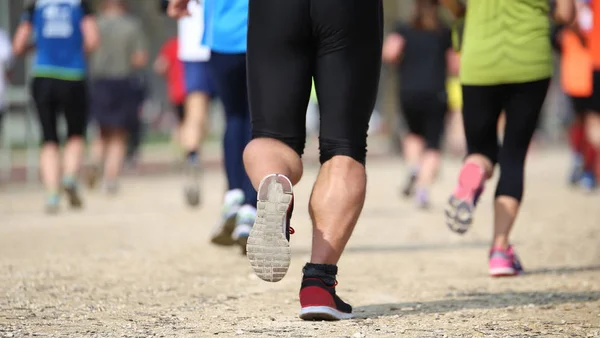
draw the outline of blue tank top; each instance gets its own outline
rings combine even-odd
[[[84,17],[91,14],[90,8],[85,0],[36,0],[27,9],[22,18],[32,24],[35,37],[36,53],[32,72],[35,77],[53,78],[67,80],[83,80],[86,75],[86,59],[81,24]]]

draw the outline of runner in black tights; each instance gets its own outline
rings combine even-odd
[[[359,216],[364,202],[366,185],[365,167],[367,130],[376,99],[381,63],[382,33],[382,4],[380,0],[357,1],[341,0],[250,0],[249,7],[248,52],[248,75],[253,137],[244,154],[246,170],[258,191],[258,214],[248,242],[248,257],[254,270],[259,277],[267,281],[276,282],[283,278],[290,264],[289,225],[294,202],[292,188],[301,178],[303,169],[301,159],[305,143],[305,126],[306,110],[311,90],[311,81],[314,76],[321,114],[320,143],[320,160],[322,166],[314,187],[310,202],[310,213],[313,223],[313,238],[311,261],[304,266],[300,298],[302,319],[343,319],[352,317],[352,308],[335,294],[337,264]]]

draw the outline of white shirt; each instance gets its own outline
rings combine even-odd
[[[0,29],[0,109],[4,108],[4,98],[6,87],[6,73],[7,67],[12,57],[12,51],[11,44],[9,38],[7,34],[4,30]]]
[[[182,18],[178,20],[178,56],[181,61],[188,62],[197,62],[208,61],[210,58],[210,49],[207,47],[201,44],[204,31],[204,13],[202,4],[195,1],[190,1],[188,4],[188,11],[190,12],[190,16]]]
[[[577,20],[581,30],[585,32],[589,32],[592,29],[593,25],[593,13],[589,5],[583,5],[577,15]]]

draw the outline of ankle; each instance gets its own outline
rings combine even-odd
[[[507,250],[510,246],[510,244],[507,238],[495,238],[492,242],[492,247],[493,251],[495,249]]]
[[[63,186],[68,187],[72,187],[76,185],[77,181],[76,177],[73,175],[65,175],[62,180],[62,182]]]
[[[198,161],[198,157],[199,157],[198,151],[194,150],[192,151],[188,151],[186,154],[186,159],[190,162],[194,162],[194,163]]]
[[[326,264],[322,264],[306,263],[303,269],[303,279],[310,279],[312,278],[320,280],[328,286],[335,286],[336,282],[336,277],[338,269],[337,265]]]

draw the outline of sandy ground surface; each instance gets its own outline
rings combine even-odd
[[[526,201],[514,234],[514,243],[529,274],[514,279],[492,279],[487,276],[487,255],[491,226],[491,200],[493,189],[487,189],[478,212],[474,229],[462,238],[447,231],[443,221],[443,205],[458,170],[457,162],[446,162],[434,195],[434,209],[424,213],[398,197],[398,187],[404,172],[399,160],[374,160],[369,163],[369,190],[365,210],[340,266],[338,294],[355,306],[356,319],[335,323],[299,321],[298,291],[301,268],[309,256],[311,231],[305,206],[316,170],[310,167],[296,191],[297,204],[294,222],[296,233],[292,238],[293,260],[289,274],[282,282],[270,284],[253,277],[248,262],[236,249],[210,246],[208,236],[217,219],[224,179],[218,171],[205,174],[205,203],[199,211],[185,208],[180,193],[181,181],[177,176],[127,178],[120,196],[111,199],[98,192],[86,193],[87,208],[80,212],[67,212],[50,218],[41,213],[42,195],[38,188],[12,186],[0,191],[0,337],[44,336],[49,337],[411,337],[600,337],[600,196],[588,196],[565,187],[565,152],[537,152],[529,159]]]

